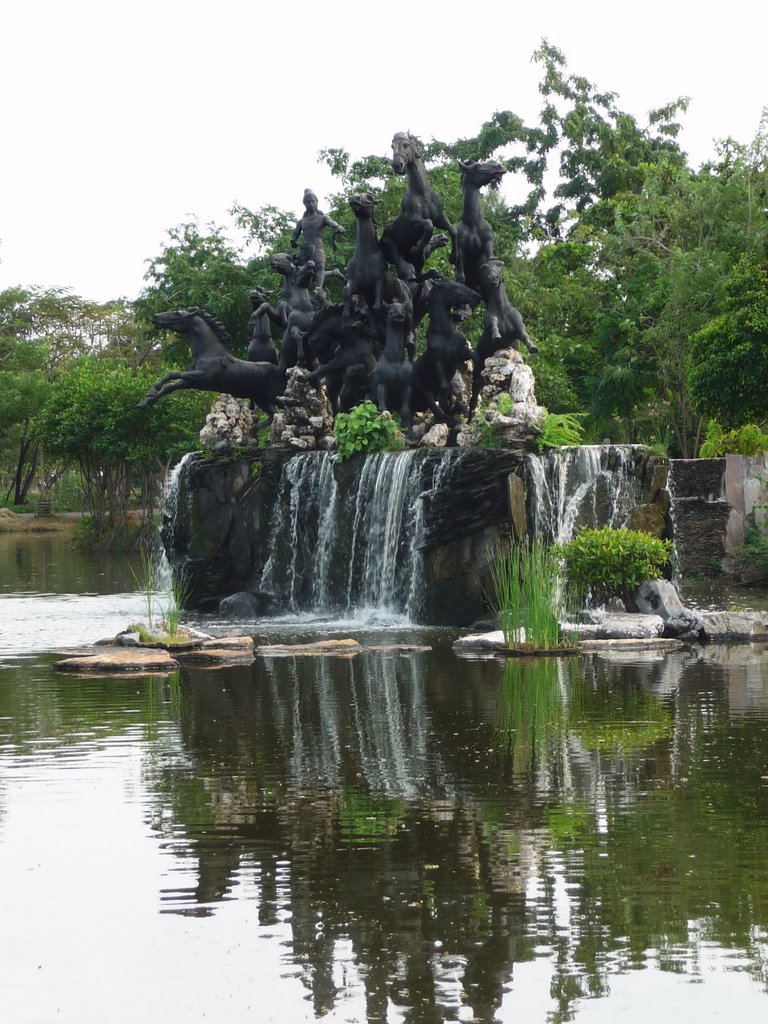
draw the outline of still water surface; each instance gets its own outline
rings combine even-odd
[[[395,656],[367,652],[352,659],[261,659],[252,666],[213,671],[186,669],[169,679],[75,679],[53,674],[51,648],[113,632],[142,607],[127,566],[115,561],[96,563],[44,540],[0,538],[0,1001],[3,1020],[16,1024],[152,1021],[175,1022],[436,1022],[764,1021],[768,1015],[768,659],[759,646],[510,663],[457,660],[450,648],[451,634],[407,634],[433,644],[433,653]]]

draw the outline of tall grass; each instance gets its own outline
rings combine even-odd
[[[170,601],[166,613],[165,621],[168,634],[172,639],[178,635],[182,609],[189,596],[190,588],[188,577],[183,571],[177,571],[172,574],[170,585]]]
[[[139,565],[138,569],[131,565],[130,569],[137,587],[143,598],[147,619],[147,626],[151,631],[155,604],[155,572],[154,553],[152,547],[147,543],[142,543],[139,547]]]
[[[506,646],[512,649],[555,649],[560,644],[559,623],[565,614],[562,580],[555,551],[546,544],[536,540],[524,545],[497,546],[489,561],[492,592],[489,596],[489,603],[500,622]]]

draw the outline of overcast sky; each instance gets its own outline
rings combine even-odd
[[[1,17],[4,41],[0,72],[4,154],[0,167],[0,289],[16,284],[67,287],[90,299],[137,296],[148,259],[160,252],[167,229],[190,217],[227,224],[227,210],[235,200],[253,209],[267,202],[300,214],[303,188],[313,187],[324,201],[332,182],[316,157],[322,147],[344,147],[354,156],[388,152],[393,132],[403,130],[448,141],[473,134],[495,110],[510,109],[532,120],[539,110],[538,69],[529,59],[543,36],[566,53],[569,69],[619,94],[622,107],[638,116],[683,94],[692,97],[681,142],[696,166],[713,154],[713,140],[729,135],[750,142],[768,99],[768,4],[733,0],[726,5],[652,0],[638,3],[542,1],[518,7],[508,0],[461,5],[452,0],[393,0],[378,4],[344,0],[238,3],[227,0],[136,0],[124,6],[100,0],[12,0]]]

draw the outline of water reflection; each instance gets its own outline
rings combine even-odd
[[[72,680],[13,668],[0,675],[0,854],[28,861],[23,830],[4,826],[3,807],[22,780],[67,779],[61,772],[87,764],[92,785],[119,758],[138,758],[139,774],[124,793],[150,828],[135,841],[152,844],[163,856],[153,881],[155,918],[207,929],[226,919],[229,949],[254,930],[283,963],[273,980],[285,1020],[299,1019],[295,981],[311,1000],[311,1015],[384,1021],[570,1019],[597,996],[610,1008],[617,976],[640,969],[714,984],[715,972],[744,971],[764,991],[768,978],[768,741],[768,671],[762,651],[747,647],[676,652],[663,657],[618,656],[497,662],[460,662],[447,650],[407,656],[368,653],[353,659],[276,659],[220,672],[187,671],[169,680]],[[735,1016],[751,1005],[745,988],[729,995]],[[233,923],[226,911],[234,906],[253,913],[253,925]],[[626,1018],[645,1020],[642,1000]],[[83,845],[100,835],[95,821]],[[251,1019],[236,1007],[229,1019]],[[150,938],[160,925],[143,924]]]

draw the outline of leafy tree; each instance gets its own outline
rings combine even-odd
[[[82,475],[89,509],[102,535],[126,517],[133,484],[139,484],[143,502],[151,504],[166,463],[194,446],[197,440],[196,434],[208,404],[208,395],[192,393],[169,396],[149,413],[136,407],[154,378],[154,371],[145,366],[135,370],[118,360],[88,356],[76,361],[53,380],[49,395],[34,422],[35,434],[53,455],[78,467]]]
[[[169,240],[159,255],[150,260],[145,279],[148,284],[135,303],[135,313],[144,327],[145,337],[157,339],[150,325],[152,314],[170,309],[192,306],[200,306],[222,321],[238,349],[242,352],[247,348],[247,324],[251,310],[247,293],[254,285],[258,261],[245,259],[242,249],[233,245],[226,236],[223,228],[210,224],[203,229],[194,221],[178,225],[168,231]],[[181,338],[176,337],[163,343],[162,357],[166,363],[187,365],[189,359],[189,349]]]
[[[736,427],[750,422],[761,423],[768,417],[768,273],[753,257],[744,256],[726,278],[724,312],[714,318],[691,338],[691,361],[688,380],[691,393],[702,412],[729,426]]]

